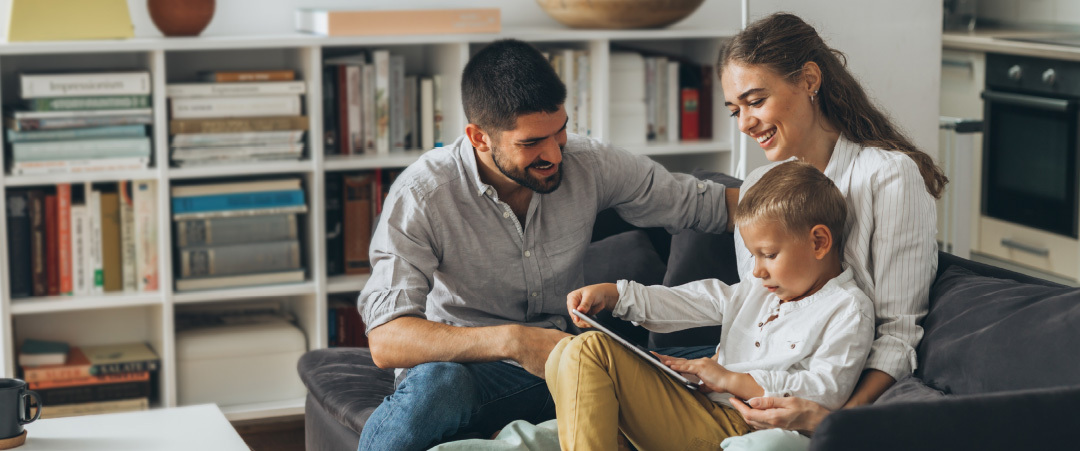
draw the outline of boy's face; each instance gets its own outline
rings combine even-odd
[[[764,287],[784,301],[796,301],[816,292],[835,275],[830,271],[829,259],[824,258],[828,253],[832,243],[831,234],[826,244],[814,232],[820,227],[827,231],[825,226],[817,226],[803,236],[792,236],[776,222],[763,220],[739,228],[746,247],[754,257],[753,276],[761,279]]]

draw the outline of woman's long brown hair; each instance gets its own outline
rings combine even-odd
[[[731,63],[766,67],[793,83],[800,81],[805,63],[813,61],[821,68],[822,80],[816,103],[824,117],[848,139],[863,146],[901,152],[911,158],[918,166],[928,192],[936,198],[940,198],[948,179],[930,156],[916,147],[893,123],[888,116],[874,106],[861,86],[846,68],[846,59],[842,53],[827,46],[813,27],[797,16],[786,13],[777,13],[755,22],[739,33],[721,49],[717,64],[717,73],[722,75],[724,66]]]

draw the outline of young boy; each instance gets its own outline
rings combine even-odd
[[[862,370],[874,336],[874,312],[871,300],[857,287],[851,270],[843,266],[840,252],[847,208],[841,193],[824,174],[806,162],[791,161],[773,168],[749,189],[734,214],[745,244],[756,259],[752,270],[737,284],[729,286],[718,280],[701,280],[677,287],[643,286],[632,281],[586,286],[567,295],[568,309],[592,314],[611,309],[614,315],[640,324],[653,331],[666,332],[707,325],[722,324],[721,340],[712,358],[687,360],[661,356],[662,361],[677,371],[699,377],[701,384],[696,392],[688,390],[605,335],[595,331],[563,339],[551,353],[546,364],[546,380],[555,400],[560,441],[563,449],[615,449],[619,430],[639,449],[718,449],[724,438],[749,433],[749,427],[731,406],[728,397],[795,396],[817,402],[830,409],[837,409],[848,399]]]

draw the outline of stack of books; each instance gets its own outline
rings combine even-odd
[[[610,105],[613,142],[621,145],[702,140],[712,139],[712,117],[714,81],[716,77],[713,66],[662,56],[648,56],[633,52],[616,51],[611,53],[611,88]]]
[[[327,252],[327,276],[370,274],[369,248],[371,236],[375,226],[375,220],[381,212],[384,200],[393,182],[403,170],[397,169],[389,170],[378,169],[354,173],[327,173],[325,181],[325,200]]]
[[[591,98],[590,87],[591,67],[589,54],[586,50],[564,49],[557,49],[544,52],[559,77],[564,83],[567,93],[564,105],[568,118],[567,125],[567,132],[584,136],[591,136]]]
[[[177,186],[172,188],[172,204],[176,235],[176,290],[183,291],[303,281],[305,273],[300,235],[301,222],[299,215],[308,211],[300,178],[288,178],[227,183]]]
[[[151,162],[151,144],[146,125],[152,123],[151,86],[149,72],[115,72],[110,73],[42,74],[23,74],[19,76],[22,105],[6,112],[7,139],[11,150],[11,175],[28,175],[146,169]]]
[[[70,295],[91,295],[122,291],[154,291],[158,290],[157,215],[156,181],[150,180],[101,183],[67,184],[23,190],[9,190],[7,194],[7,210],[11,295],[15,297]]]
[[[420,149],[427,150],[443,145],[441,128],[442,106],[440,101],[441,79],[440,75],[428,76],[407,75],[405,56],[392,54],[386,49],[332,58],[324,60],[323,83],[324,150],[327,155],[386,154],[391,152]]]
[[[211,72],[203,73],[203,82],[169,84],[166,91],[170,101],[171,156],[174,166],[185,167],[211,164],[277,160],[296,160],[301,158],[305,147],[303,141],[304,133],[308,129],[307,118],[302,115],[302,103],[306,88],[303,80],[295,80],[295,72],[291,70],[269,70],[271,71]]]
[[[146,343],[130,343],[77,347],[58,342],[49,342],[27,339],[22,346],[19,359],[23,379],[28,383],[30,389],[38,393],[44,406],[41,418],[56,418],[79,415],[142,410],[148,409],[154,392],[153,379],[159,365],[159,357]],[[25,357],[44,343],[55,348],[69,348],[66,357],[59,363],[36,365]]]

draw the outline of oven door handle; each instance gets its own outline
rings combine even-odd
[[[1062,99],[1041,97],[1021,94],[997,92],[993,91],[984,91],[981,95],[984,100],[1006,104],[1033,108],[1055,112],[1066,112],[1070,110],[1074,107],[1074,101]]]

